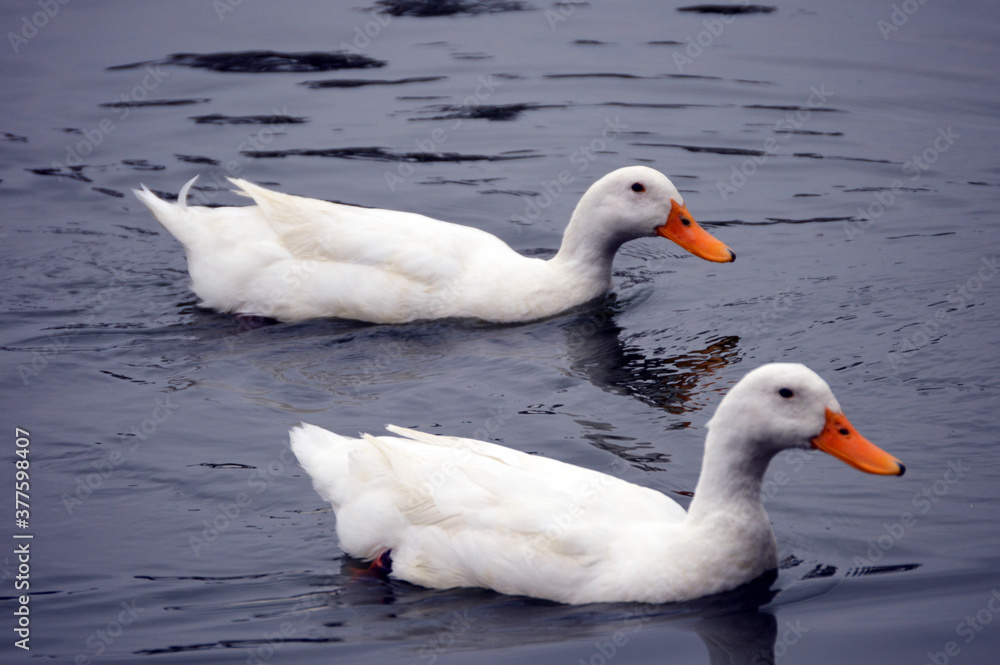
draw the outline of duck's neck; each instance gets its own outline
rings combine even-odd
[[[595,281],[610,282],[614,258],[617,251],[622,244],[631,238],[606,232],[610,225],[593,224],[593,220],[585,220],[575,211],[565,231],[559,251],[551,260],[552,264],[586,277]]]
[[[739,445],[735,439],[743,430],[718,427],[708,431],[701,473],[689,511],[690,520],[702,519],[714,513],[740,514],[749,519],[766,519],[761,498],[761,489],[764,475],[772,455],[761,451],[760,447]]]

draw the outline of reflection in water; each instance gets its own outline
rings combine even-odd
[[[363,648],[375,642],[401,645],[409,662],[434,662],[442,656],[476,650],[501,650],[515,646],[564,644],[569,648],[612,644],[632,662],[705,662],[687,655],[663,654],[661,636],[680,630],[696,634],[704,644],[710,665],[772,665],[781,661],[801,635],[793,618],[778,623],[774,614],[780,606],[793,605],[831,592],[830,585],[802,585],[809,580],[836,575],[831,566],[813,566],[788,589],[772,589],[778,578],[775,570],[736,590],[684,603],[657,605],[638,603],[603,603],[574,606],[520,596],[508,596],[482,589],[461,588],[441,590],[423,588],[368,572],[369,564],[344,556],[324,571],[271,573],[217,577],[140,577],[175,586],[173,594],[183,601],[164,609],[199,616],[235,612],[258,627],[255,637],[212,636],[213,641],[189,637],[187,642],[168,642],[137,652],[141,654],[228,651],[245,656],[252,653],[265,663],[268,652],[294,643],[341,644]],[[877,571],[881,574],[911,570],[914,564]],[[795,559],[781,564],[784,571],[804,563]],[[289,596],[287,589],[299,590]]]
[[[392,633],[378,636],[383,641],[404,641],[420,645],[419,652],[440,655],[446,651],[472,649],[501,649],[512,645],[565,643],[602,644],[612,639],[619,649],[631,651],[630,655],[660,656],[659,652],[642,654],[649,642],[639,635],[662,628],[676,628],[696,633],[706,646],[711,664],[773,664],[777,631],[775,615],[760,608],[772,602],[778,592],[770,588],[778,574],[771,572],[736,590],[690,602],[659,605],[636,603],[608,603],[573,606],[524,597],[507,596],[480,589],[429,590],[368,573],[366,563],[345,557],[341,574],[342,586],[315,610],[324,626],[323,639],[356,640],[358,624],[392,616]]]
[[[704,348],[672,356],[649,357],[637,347],[629,347],[621,341],[622,328],[615,323],[614,317],[622,308],[615,295],[611,294],[598,305],[575,318],[566,328],[568,349],[571,358],[570,373],[583,376],[602,389],[617,394],[632,396],[647,404],[677,415],[682,415],[706,404],[696,401],[696,396],[714,383],[716,373],[720,368],[739,360],[738,348],[739,336],[725,336],[708,339]]]

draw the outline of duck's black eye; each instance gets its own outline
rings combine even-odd
[[[783,388],[778,391],[780,396],[787,399],[794,396],[794,392],[787,388]]]
[[[644,185],[638,182],[637,182],[633,184],[632,183],[631,189],[635,192],[640,193],[645,191],[645,189]]]
[[[690,226],[691,224],[691,220],[687,218],[681,217],[681,221],[682,225],[686,226]]]

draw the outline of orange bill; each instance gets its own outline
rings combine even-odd
[[[736,255],[723,243],[704,230],[693,218],[684,206],[672,200],[672,207],[666,223],[656,228],[657,234],[671,240],[697,257],[714,262],[730,262],[735,261]]]
[[[812,440],[813,446],[831,455],[864,472],[882,475],[904,475],[905,465],[893,456],[882,450],[860,435],[844,415],[826,408],[826,424],[821,433]]]

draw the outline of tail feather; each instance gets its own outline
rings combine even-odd
[[[301,423],[289,431],[291,448],[301,466],[309,475],[317,492],[324,498],[337,506],[343,502],[347,488],[343,486],[351,482],[349,471],[350,465],[349,459],[353,441],[324,429],[307,423]]]
[[[189,238],[184,223],[187,218],[187,198],[191,188],[197,180],[197,175],[182,186],[179,193],[177,202],[173,203],[161,199],[143,184],[140,189],[132,189],[136,197],[151,211],[158,222],[180,241],[185,244]]]

